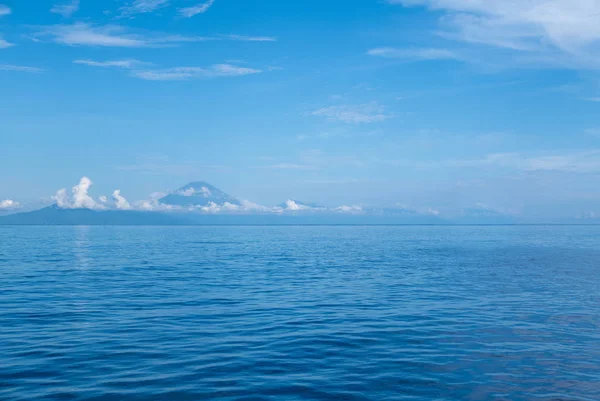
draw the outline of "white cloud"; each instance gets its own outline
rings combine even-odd
[[[315,212],[324,211],[327,209],[319,208],[313,208],[309,206],[300,204],[293,200],[289,199],[286,203],[284,207],[277,206],[271,207],[261,205],[245,200],[241,201],[239,206],[225,201],[223,204],[218,204],[214,202],[210,202],[206,205],[200,205],[190,208],[190,210],[213,214],[224,213],[252,213],[281,214],[287,212]]]
[[[53,13],[59,14],[66,18],[73,16],[71,15],[73,14],[79,10],[80,2],[79,0],[72,0],[71,2],[67,3],[54,5],[50,11]]]
[[[430,60],[459,60],[460,56],[453,51],[447,49],[425,48],[412,48],[406,49],[387,47],[380,48],[375,48],[368,51],[367,54],[372,56],[376,56],[393,59],[400,59],[409,61]]]
[[[168,194],[167,192],[154,192],[150,194],[150,199],[154,201],[162,198]]]
[[[222,209],[228,211],[236,211],[240,210],[240,206],[233,204],[229,202],[224,202],[222,206]]]
[[[70,204],[69,199],[66,188],[65,188],[58,190],[54,196],[52,198],[56,203],[59,208],[69,208]]]
[[[99,197],[99,201],[104,204],[106,204],[108,202],[108,198],[105,196],[103,195]]]
[[[56,25],[43,28],[32,37],[37,40],[41,37],[49,37],[56,43],[72,46],[117,47],[128,48],[161,47],[188,42],[193,42],[207,40],[207,38],[201,37],[188,37],[177,35],[166,35],[148,34],[144,35],[130,32],[124,27],[116,25],[97,26],[86,23],[79,22],[71,25]]]
[[[246,211],[253,212],[253,211],[260,212],[268,212],[272,211],[272,209],[268,207],[257,204],[247,200],[243,200],[239,203],[241,203],[241,208]]]
[[[600,67],[600,24],[597,19],[600,14],[600,2],[596,0],[504,0],[500,1],[480,0],[388,0],[389,3],[407,6],[423,6],[433,10],[445,12],[440,22],[444,30],[442,35],[448,38],[465,42],[508,49],[521,52],[534,52],[548,61],[556,63],[558,58],[562,64],[568,62],[577,66],[592,67]]]
[[[346,206],[348,205],[344,205],[338,207],[333,210],[335,211],[345,213],[353,213],[355,214],[364,212],[362,206],[356,205]]]
[[[197,78],[228,77],[248,75],[261,73],[262,70],[236,66],[228,64],[217,64],[207,68],[199,67],[177,67],[164,69],[150,70],[139,70],[131,72],[133,76],[141,79],[157,81],[185,80]]]
[[[166,6],[170,3],[170,0],[134,0],[134,1],[120,9],[122,16],[128,16],[136,14],[146,13],[150,13],[155,11]]]
[[[7,41],[1,38],[0,39],[0,49],[5,49],[14,46],[14,44]]]
[[[85,208],[88,209],[104,209],[103,205],[95,201],[89,194],[89,190],[93,183],[89,178],[84,176],[80,180],[78,184],[72,187],[72,196],[69,196],[66,189],[60,189],[52,198],[60,208],[79,209]]]
[[[308,206],[299,204],[295,201],[291,199],[290,199],[285,202],[286,208],[286,210],[295,211],[307,210],[311,208]]]
[[[209,202],[209,204],[205,206],[200,206],[199,208],[202,212],[211,213],[217,213],[221,211],[221,207],[220,207],[214,202]]]
[[[218,76],[240,76],[259,73],[263,71],[255,69],[250,68],[240,67],[229,64],[217,64],[213,65],[209,71],[209,75]]]
[[[7,199],[0,201],[0,210],[5,209],[3,210],[11,209],[15,209],[20,207],[20,203],[13,200]]]
[[[10,71],[23,72],[36,73],[40,73],[44,71],[43,69],[34,67],[22,66],[4,64],[0,64],[0,71]]]
[[[189,189],[182,190],[177,193],[177,194],[185,197],[189,197],[193,196],[196,192],[197,191],[193,188],[187,188]]]
[[[176,67],[172,68],[159,70],[144,70],[134,71],[131,75],[137,78],[153,81],[162,81],[187,80],[201,76],[205,70],[203,68],[195,67]]]
[[[331,121],[338,121],[346,123],[370,123],[383,121],[389,118],[390,116],[386,114],[383,107],[375,103],[371,103],[367,104],[353,106],[351,105],[341,105],[331,106],[319,109],[311,113],[311,115],[324,117]]]
[[[205,2],[194,6],[179,9],[179,13],[183,16],[189,18],[195,16],[195,15],[204,13],[213,5],[214,1],[215,0],[209,0]]]
[[[132,69],[141,66],[149,64],[135,59],[129,59],[106,61],[97,61],[86,59],[73,60],[74,63],[79,64],[97,67],[104,67],[111,68],[109,67],[128,69]]]
[[[131,209],[131,206],[127,200],[127,199],[122,196],[119,189],[118,189],[114,191],[112,195],[114,200],[115,200],[115,205],[117,209],[122,210],[127,210]]]
[[[88,193],[90,188],[93,184],[89,178],[84,176],[80,180],[79,184],[76,185],[72,188],[73,198],[72,208],[85,208],[92,209],[97,208],[98,204],[90,197]]]
[[[182,210],[181,206],[172,205],[164,204],[160,202],[156,199],[152,199],[150,200],[140,201],[133,203],[135,204],[134,209],[144,211],[176,211]]]
[[[208,188],[204,186],[199,189],[198,189],[191,187],[184,190],[177,192],[178,195],[189,197],[197,195],[201,195],[206,198],[210,197],[212,194],[209,188]]]
[[[11,10],[8,6],[1,4],[0,5],[0,17],[8,15],[10,15],[12,11]]]
[[[204,197],[210,197],[212,194],[209,188],[205,187],[203,187],[202,186],[201,191]]]
[[[248,41],[267,42],[273,42],[278,40],[274,37],[262,36],[251,36],[241,35],[231,34],[229,35],[225,35],[225,37],[231,40],[240,41]]]
[[[490,154],[480,159],[452,160],[441,162],[433,162],[428,165],[445,168],[449,167],[470,168],[479,168],[488,166],[511,169],[526,172],[546,171],[576,173],[600,173],[600,149],[594,149],[570,153],[562,153],[535,155],[524,155],[517,153],[504,153]]]

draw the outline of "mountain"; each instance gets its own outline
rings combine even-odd
[[[233,205],[240,205],[239,200],[227,194],[210,184],[202,181],[192,182],[168,194],[159,200],[159,202],[164,204],[184,207],[203,206],[207,206],[213,203],[221,205],[227,202]]]
[[[199,181],[190,183],[168,194],[145,208],[123,210],[107,209],[99,210],[64,208],[54,205],[32,210],[28,207],[7,215],[0,215],[0,225],[211,225],[261,225],[352,224],[397,225],[408,224],[417,225],[440,224],[508,224],[516,222],[514,218],[493,210],[482,204],[466,210],[457,219],[447,220],[440,218],[435,210],[422,212],[399,205],[389,208],[368,208],[358,205],[327,208],[311,203],[290,199],[277,207],[271,208],[247,203],[241,204],[238,200],[206,182]]]
[[[132,211],[119,211],[115,210],[99,211],[87,209],[62,209],[54,205],[42,209],[30,212],[18,213],[0,217],[0,225],[181,225],[193,223],[184,216],[180,215],[152,212]]]
[[[233,214],[229,213],[217,214],[209,214],[193,212],[162,212],[118,210],[63,209],[53,205],[36,211],[0,216],[0,225],[88,225],[92,226],[107,225],[153,225],[162,226],[185,225],[324,225],[328,224],[343,225],[353,225],[370,224],[379,225],[402,224],[444,224],[443,220],[435,219],[431,216],[410,216],[378,214],[350,214],[335,212],[287,214]]]

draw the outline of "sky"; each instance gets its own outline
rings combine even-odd
[[[236,197],[271,206],[292,198],[332,207],[340,205],[398,206],[452,216],[473,208],[532,218],[569,217],[589,218],[600,215],[600,0],[307,0],[300,2],[273,0],[35,0],[0,0],[0,209],[51,198],[59,188],[70,188],[84,176],[94,181],[88,190],[96,197],[118,193],[131,201],[149,199],[152,193],[170,191],[192,181],[206,181]]]

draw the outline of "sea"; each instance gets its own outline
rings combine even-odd
[[[0,400],[405,400],[495,400],[600,401],[600,226],[207,226],[183,227],[47,226],[1,226],[0,231]]]

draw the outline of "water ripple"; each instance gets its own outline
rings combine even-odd
[[[600,392],[600,227],[0,227],[0,400],[541,400],[598,401]]]

